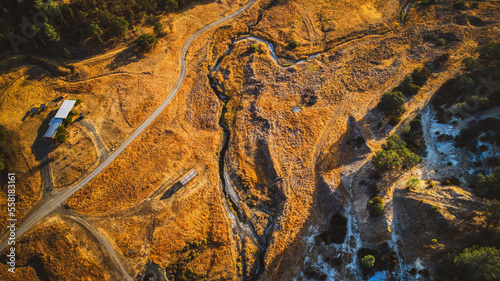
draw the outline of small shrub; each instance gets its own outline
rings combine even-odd
[[[436,214],[440,212],[440,208],[437,206],[432,206],[431,211]]]
[[[457,9],[462,10],[466,9],[466,1],[464,0],[460,0],[456,1],[453,5],[453,7]]]
[[[369,211],[371,216],[376,217],[378,217],[382,215],[384,211],[384,204],[383,199],[378,196],[374,196],[367,204],[367,207]]]
[[[434,62],[434,66],[437,67],[441,67],[450,59],[451,55],[449,53],[445,53],[437,57],[436,58]]]
[[[70,51],[66,48],[64,48],[64,56],[67,58],[71,58],[72,55]]]
[[[440,46],[444,46],[446,43],[445,39],[441,38],[436,41],[436,45]]]
[[[410,189],[410,190],[414,190],[417,189],[420,184],[420,179],[416,177],[413,177],[406,182],[406,187]]]
[[[463,59],[461,64],[463,69],[466,71],[471,72],[475,70],[478,66],[478,61],[475,59],[471,57],[468,57]]]
[[[163,24],[159,21],[157,21],[156,23],[155,21],[154,27],[154,31],[157,36],[162,36],[164,33],[165,28]]]
[[[374,266],[375,262],[375,257],[371,255],[365,255],[361,260],[361,265],[365,268],[370,268]]]
[[[431,240],[432,244],[438,244],[438,243],[437,239],[433,239]]]
[[[397,125],[397,124],[401,122],[401,118],[399,117],[394,117],[390,119],[388,123],[389,123],[389,125],[393,126],[393,127]]]
[[[404,87],[404,92],[406,96],[413,96],[417,94],[420,91],[421,87],[413,83],[409,83],[408,85]]]
[[[288,45],[289,48],[294,49],[300,46],[299,42],[294,39],[295,40],[291,40]]]
[[[258,45],[254,44],[250,45],[252,46],[249,46],[248,51],[251,53],[255,53],[259,51],[260,49]]]
[[[81,99],[77,99],[75,102],[75,106],[77,106],[82,103],[82,100]]]
[[[402,134],[403,135],[409,135],[411,131],[411,126],[407,126],[403,129]]]

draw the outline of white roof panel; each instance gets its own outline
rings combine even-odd
[[[54,118],[66,118],[69,113],[74,105],[76,101],[77,100],[65,100],[59,109]]]

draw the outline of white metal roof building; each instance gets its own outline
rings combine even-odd
[[[74,105],[76,101],[77,100],[65,100],[59,109],[54,118],[62,118],[62,119],[66,118],[69,113]]]
[[[61,124],[63,120],[62,118],[54,118],[50,121],[49,126],[49,128],[48,129],[43,137],[47,139],[52,139],[54,136],[57,130]]]
[[[77,100],[65,100],[59,109],[55,116],[49,123],[49,127],[45,134],[44,134],[43,138],[49,140],[53,139],[54,136],[57,130],[62,123],[63,119],[66,118],[73,107],[76,101]]]

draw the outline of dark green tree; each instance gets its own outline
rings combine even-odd
[[[419,86],[423,86],[427,80],[431,77],[432,73],[425,67],[421,67],[423,68],[418,67],[413,71],[412,75],[414,83]]]
[[[454,257],[453,262],[455,266],[455,273],[459,280],[480,281],[491,281],[500,280],[500,251],[493,247],[478,247],[473,247],[464,249],[463,252]]]
[[[387,115],[394,115],[398,116],[402,114],[406,111],[406,109],[404,105],[405,101],[404,97],[402,93],[398,91],[394,91],[396,92],[390,92],[383,95],[381,100],[379,104],[378,105],[379,109],[385,113]]]
[[[119,37],[124,37],[127,33],[129,25],[129,22],[123,17],[116,17],[116,19],[114,20],[112,25],[111,28],[114,34],[118,36]]]
[[[395,152],[391,150],[387,151],[385,150],[381,150],[376,152],[376,155],[372,157],[372,163],[375,167],[376,169],[381,170],[389,170],[397,168],[401,166],[402,165],[402,161],[398,154]]]
[[[290,41],[288,45],[289,47],[289,48],[293,49],[297,48],[300,44],[297,40],[294,39]]]
[[[376,196],[372,198],[367,202],[367,207],[369,211],[371,216],[376,217],[378,217],[382,215],[384,211],[384,203],[383,199],[378,196]]]
[[[500,201],[496,200],[491,200],[487,202],[486,202],[482,209],[485,212],[486,216],[486,220],[489,226],[499,223],[500,219]]]
[[[159,22],[161,21],[156,21],[158,22],[155,22],[154,27],[154,31],[157,36],[161,36],[163,35],[165,31],[165,27],[164,27],[163,23]]]
[[[463,59],[461,64],[463,69],[468,72],[472,72],[473,71],[478,67],[478,63],[477,60],[471,57],[468,57]]]
[[[149,52],[158,44],[158,40],[157,39],[154,35],[150,34],[143,34],[137,39],[137,43],[141,52]]]
[[[103,33],[103,32],[98,23],[96,22],[92,22],[89,26],[90,33],[93,39],[97,40],[98,42],[102,43],[102,39],[101,37]]]

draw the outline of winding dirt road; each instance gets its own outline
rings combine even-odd
[[[186,72],[186,55],[190,46],[195,39],[208,30],[240,14],[250,8],[257,0],[250,0],[239,9],[231,14],[216,21],[204,27],[191,36],[186,42],[181,50],[180,61],[180,72],[176,83],[167,97],[163,102],[122,144],[102,163],[86,177],[75,185],[53,195],[53,197],[41,205],[37,206],[35,210],[16,231],[16,237],[18,238],[31,228],[39,221],[45,217],[99,174],[127,148],[136,138],[140,134],[151,124],[170,103],[177,93],[181,86],[185,78]],[[4,250],[7,245],[6,233],[4,233],[0,247],[0,251]]]

